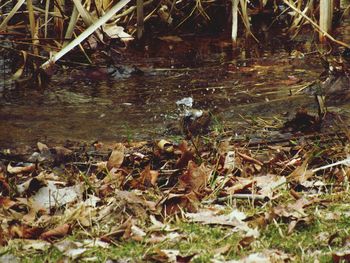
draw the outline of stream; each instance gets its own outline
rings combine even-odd
[[[67,140],[87,142],[155,139],[163,137],[168,125],[179,122],[181,113],[176,102],[184,98],[192,98],[196,109],[208,110],[213,113],[218,122],[231,129],[245,124],[244,118],[284,118],[293,117],[297,109],[305,108],[314,114],[318,110],[313,96],[299,92],[318,78],[323,69],[317,54],[309,39],[302,35],[292,42],[272,38],[269,42],[252,45],[248,48],[233,47],[229,40],[222,38],[197,38],[191,37],[165,38],[141,49],[125,51],[120,62],[120,66],[127,69],[135,67],[141,70],[143,74],[127,74],[120,76],[97,76],[93,71],[68,69],[53,76],[46,89],[9,88],[4,76],[0,76],[0,145],[4,147],[16,145],[33,144],[39,142],[56,144]],[[348,20],[339,30],[342,41],[350,41],[349,28],[350,24]],[[337,112],[350,116],[350,108],[348,103],[333,105]],[[7,62],[0,56],[0,68],[4,70]]]

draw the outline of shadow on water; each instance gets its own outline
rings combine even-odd
[[[296,91],[317,79],[322,69],[316,54],[307,52],[306,41],[293,48],[285,44],[269,45],[263,49],[258,46],[248,49],[232,48],[229,42],[218,39],[201,39],[189,40],[185,38],[178,42],[168,40],[160,41],[141,50],[124,53],[123,67],[137,66],[144,74],[108,77],[108,75],[96,78],[95,73],[84,70],[69,70],[53,76],[49,86],[43,90],[17,88],[9,92],[2,84],[0,114],[0,145],[31,144],[39,141],[56,143],[68,140],[90,141],[99,140],[107,141],[131,139],[151,139],[161,137],[167,124],[178,121],[179,113],[175,102],[185,97],[193,97],[194,107],[209,110],[232,127],[242,121],[241,116],[284,116],[288,112],[293,114],[297,108],[303,107],[316,110],[313,96],[294,95]],[[299,48],[306,54],[302,57],[291,57],[294,48]],[[6,62],[0,59],[0,66],[4,67]]]

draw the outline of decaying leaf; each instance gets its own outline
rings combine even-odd
[[[255,253],[251,254],[250,255],[239,260],[233,260],[229,262],[234,263],[258,263],[256,262],[262,263],[283,262],[287,262],[293,259],[292,258],[292,257],[282,251],[276,250],[271,250],[267,249],[259,253]]]
[[[50,240],[63,237],[67,235],[69,233],[70,229],[70,225],[68,224],[64,224],[56,227],[41,234],[40,237],[45,240]]]
[[[313,175],[313,171],[308,169],[309,158],[306,158],[302,164],[303,165],[299,166],[287,177],[288,181],[292,181],[300,183],[304,183],[306,181]]]
[[[17,223],[9,226],[9,231],[8,229],[9,237],[14,238],[33,239],[38,238],[42,232],[43,230],[42,228],[38,227],[33,227],[29,225],[23,224],[17,224]]]
[[[126,42],[130,41],[134,39],[131,35],[125,32],[123,27],[119,26],[114,23],[110,23],[112,24],[104,24],[102,27],[104,32],[111,38],[119,38],[123,41]]]
[[[199,201],[197,195],[193,192],[191,192],[187,194],[171,194],[166,198],[162,201],[163,212],[166,216],[171,215],[177,214],[179,212],[183,210],[190,212],[196,212],[198,209],[198,205]]]
[[[35,164],[31,163],[28,163],[24,166],[16,166],[14,167],[9,163],[7,167],[7,171],[12,174],[26,173],[31,172],[35,170]]]
[[[81,200],[82,194],[82,185],[77,185],[68,187],[58,188],[54,181],[48,181],[48,186],[40,188],[36,194],[30,198],[32,205],[38,210],[43,209],[49,211],[50,208],[57,207],[76,201]]]
[[[180,158],[177,162],[175,167],[181,169],[187,166],[189,161],[192,160],[193,160],[194,154],[193,150],[188,147],[188,143],[185,141],[184,141],[179,145],[179,149],[181,153],[181,157]]]
[[[231,173],[234,170],[235,166],[235,151],[228,151],[226,155],[223,168],[227,170],[227,173]]]
[[[171,153],[174,152],[174,147],[172,143],[166,140],[163,139],[161,140],[157,143],[157,145],[159,148],[161,150],[167,153]]]
[[[121,143],[117,143],[114,148],[111,154],[107,163],[107,168],[109,171],[113,168],[117,169],[120,168],[124,160],[124,156],[125,148],[123,144]]]
[[[201,190],[207,185],[209,178],[211,174],[211,169],[205,166],[204,162],[198,167],[193,161],[189,161],[187,170],[184,173],[179,179],[179,186],[190,190],[195,192],[199,192]]]
[[[159,172],[151,169],[149,165],[141,172],[139,180],[140,184],[146,187],[151,186],[156,186],[158,177],[159,176]]]
[[[219,214],[223,212],[219,211],[215,211],[207,209],[208,210],[201,210],[196,213],[186,213],[186,217],[192,221],[195,222],[200,222],[204,224],[216,224],[216,225],[237,226],[244,223],[242,220],[246,218],[245,214],[237,210],[232,211],[230,214]]]

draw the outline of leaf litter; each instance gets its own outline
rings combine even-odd
[[[265,236],[269,229],[274,228],[279,238],[296,235],[312,227],[318,221],[329,222],[349,215],[348,211],[334,213],[325,209],[331,207],[332,201],[347,198],[349,170],[349,139],[338,131],[337,136],[318,133],[311,136],[301,134],[296,140],[274,143],[245,144],[213,134],[210,142],[199,136],[178,142],[170,139],[163,139],[153,142],[105,144],[98,142],[89,145],[69,142],[65,145],[51,147],[39,142],[36,148],[26,148],[25,152],[14,149],[2,149],[0,157],[0,243],[6,250],[0,258],[1,262],[13,257],[17,260],[16,247],[23,251],[45,251],[56,249],[66,258],[72,260],[100,260],[91,256],[90,250],[98,248],[106,250],[134,242],[150,247],[135,257],[139,260],[163,262],[175,262],[204,261],[201,248],[184,249],[180,246],[194,238],[195,234],[184,231],[182,224],[220,231],[224,231],[225,235],[212,240],[213,249],[207,253],[212,262],[288,262],[303,256],[295,252],[283,251],[283,246],[267,244]],[[349,243],[344,241],[332,252],[325,246],[322,253],[315,249],[313,253],[327,256],[337,263],[348,259]],[[326,237],[334,234],[330,228],[317,233]],[[237,243],[225,243],[225,240],[234,237]]]

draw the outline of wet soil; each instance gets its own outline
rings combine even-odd
[[[286,118],[294,115],[298,108],[305,108],[312,112],[317,112],[317,106],[313,95],[305,95],[298,91],[317,79],[323,70],[317,54],[306,40],[297,41],[292,45],[288,42],[272,42],[246,48],[232,47],[231,43],[224,39],[195,38],[192,36],[179,39],[163,39],[143,48],[133,49],[124,52],[119,66],[128,70],[135,67],[141,70],[144,74],[125,74],[120,76],[95,74],[95,69],[67,69],[54,76],[45,90],[17,88],[9,92],[4,84],[0,107],[0,146],[24,144],[32,144],[38,141],[56,143],[67,140],[82,141],[101,141],[154,139],[162,137],[168,125],[179,120],[180,111],[175,102],[186,97],[193,97],[195,108],[211,111],[217,119],[235,131],[244,122],[242,118],[257,117],[267,117]],[[337,105],[337,109],[346,114],[350,112],[349,106],[344,103]]]

